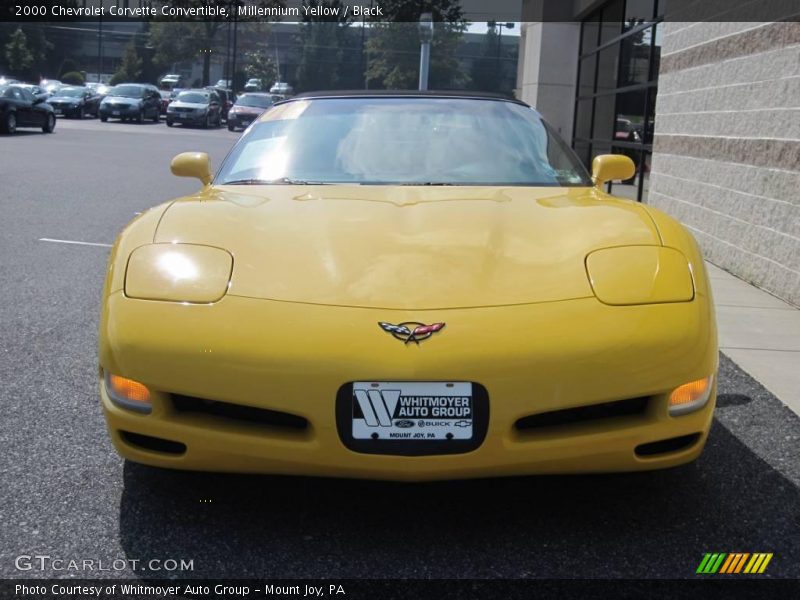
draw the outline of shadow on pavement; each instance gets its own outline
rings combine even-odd
[[[128,558],[194,558],[194,577],[421,577],[425,578],[498,577],[693,577],[704,552],[774,552],[767,574],[774,577],[797,577],[800,573],[800,495],[798,489],[715,421],[705,452],[697,462],[676,469],[635,474],[536,477],[415,484],[174,472],[126,464],[120,515],[121,542]]]

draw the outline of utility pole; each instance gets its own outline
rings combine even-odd
[[[428,89],[430,50],[431,42],[433,38],[434,30],[433,15],[430,13],[423,13],[420,17],[419,25],[420,41],[421,42],[420,53],[419,90],[424,91]]]

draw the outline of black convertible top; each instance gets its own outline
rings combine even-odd
[[[333,90],[331,91],[317,91],[300,93],[284,101],[290,101],[296,99],[357,97],[367,98],[376,97],[408,97],[478,99],[487,99],[507,101],[527,106],[524,102],[501,94],[468,90],[425,91],[413,90]]]

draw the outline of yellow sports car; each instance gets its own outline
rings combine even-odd
[[[632,178],[635,169],[627,156],[596,156],[592,176],[535,110],[520,102],[481,94],[366,93],[308,94],[275,105],[249,127],[212,178],[207,154],[181,153],[171,162],[174,175],[198,177],[203,186],[197,193],[156,206],[133,221],[118,237],[111,254],[103,296],[99,343],[99,389],[110,434],[121,456],[136,462],[179,469],[418,480],[552,473],[643,470],[675,466],[696,459],[705,444],[715,406],[717,358],[715,318],[707,275],[695,240],[679,223],[653,208],[603,193],[603,182]]]

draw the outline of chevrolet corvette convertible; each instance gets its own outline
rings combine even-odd
[[[198,192],[154,207],[130,223],[113,244],[104,288],[99,341],[99,391],[111,438],[120,455],[134,462],[177,469],[409,480],[644,470],[676,466],[697,458],[706,442],[716,398],[717,340],[711,292],[701,255],[692,236],[678,222],[651,207],[605,194],[603,183],[631,178],[635,168],[627,156],[596,156],[591,175],[536,111],[521,102],[483,95],[367,93],[306,94],[275,105],[248,127],[213,177],[206,153],[183,153],[172,159],[172,173],[201,180]]]

